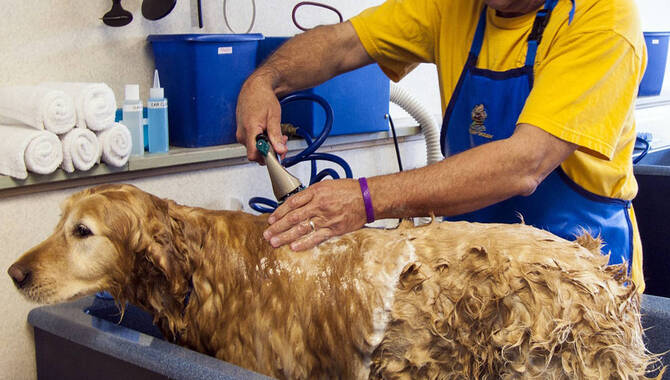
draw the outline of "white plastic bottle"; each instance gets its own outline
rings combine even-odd
[[[127,84],[125,87],[125,98],[122,110],[122,123],[130,130],[132,144],[131,155],[144,155],[143,119],[142,112],[142,103],[139,97],[139,84]]]
[[[159,73],[155,69],[154,78],[154,82],[152,88],[150,88],[150,96],[147,103],[148,129],[148,149],[149,153],[167,152],[169,148],[168,123],[167,100],[164,96],[164,89],[160,87]]]

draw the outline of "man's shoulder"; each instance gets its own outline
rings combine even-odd
[[[580,26],[586,30],[594,30],[613,31],[624,36],[630,36],[640,32],[640,19],[637,5],[635,0],[582,0],[576,2],[575,20]]]
[[[640,19],[637,5],[635,0],[581,0],[576,2],[576,8],[573,32],[578,33],[609,32],[625,40],[635,49],[637,54],[641,56],[644,43],[641,31]]]

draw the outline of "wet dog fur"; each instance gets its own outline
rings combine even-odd
[[[328,241],[311,250],[296,253],[287,248],[273,249],[261,236],[267,226],[266,217],[231,211],[215,211],[185,206],[156,197],[130,185],[104,185],[78,192],[64,202],[62,218],[49,238],[23,255],[8,271],[27,298],[42,303],[62,302],[107,289],[122,306],[128,301],[149,311],[168,340],[255,371],[279,378],[392,378],[396,379],[501,378],[641,378],[654,358],[645,349],[639,311],[639,297],[623,265],[609,266],[598,241],[585,234],[573,243],[522,223],[514,225],[443,222],[415,228],[407,223],[393,230],[363,229]]]

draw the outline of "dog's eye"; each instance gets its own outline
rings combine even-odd
[[[74,234],[75,236],[84,237],[91,235],[92,235],[92,233],[90,229],[84,225],[82,224],[80,224],[75,227]]]

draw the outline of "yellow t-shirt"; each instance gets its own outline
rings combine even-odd
[[[560,0],[553,11],[538,48],[534,69],[534,85],[517,122],[534,125],[561,139],[578,145],[579,149],[560,165],[571,179],[588,191],[607,197],[631,200],[638,192],[633,172],[631,156],[635,140],[634,105],[638,86],[646,64],[646,51],[634,0],[577,0],[574,19],[568,24],[568,17],[572,4],[570,0]],[[446,108],[466,61],[484,0],[388,0],[380,6],[368,9],[350,20],[367,52],[392,80],[398,81],[422,61],[437,65],[443,113]],[[529,36],[536,12],[512,18],[500,17],[489,7],[484,40],[476,67],[492,70],[503,71],[524,66]],[[634,227],[632,277],[641,292],[645,288],[642,273],[642,250],[634,214],[631,207],[631,218]]]

